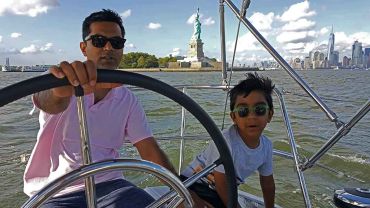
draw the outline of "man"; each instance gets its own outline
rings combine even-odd
[[[95,162],[119,157],[119,150],[122,146],[125,139],[130,141],[137,149],[142,159],[149,160],[165,167],[175,173],[174,169],[152,135],[151,131],[147,123],[145,114],[136,97],[126,87],[107,83],[96,83],[97,77],[97,69],[117,69],[123,54],[125,31],[120,17],[116,12],[104,9],[89,15],[83,22],[83,40],[80,44],[81,51],[86,58],[85,62],[75,61],[71,63],[64,61],[60,63],[59,67],[55,66],[51,67],[49,71],[57,78],[67,78],[72,86],[60,87],[37,93],[33,97],[33,102],[40,110],[40,128],[37,141],[27,165],[24,177],[24,190],[29,196],[33,195],[48,183],[82,165],[82,159],[80,147],[80,137],[76,101],[73,86],[81,85],[85,93],[84,99],[91,146],[92,161]],[[122,174],[119,170],[95,175],[97,201],[99,207],[144,207],[152,202],[153,198],[145,192],[122,178]],[[84,184],[82,180],[76,182],[64,189],[42,206],[46,207],[86,207],[85,199]]]

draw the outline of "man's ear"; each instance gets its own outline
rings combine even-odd
[[[87,56],[86,53],[86,46],[87,48],[86,42],[80,42],[80,47],[81,51],[85,57]]]

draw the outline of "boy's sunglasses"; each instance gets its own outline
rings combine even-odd
[[[255,112],[253,113],[257,116],[262,116],[266,115],[266,114],[269,109],[268,105],[266,104],[259,104],[252,107],[244,106],[239,106],[235,108],[232,112],[237,112],[239,116],[240,117],[244,117],[248,116],[250,112]]]
[[[91,40],[93,46],[99,48],[103,48],[107,43],[109,41],[111,45],[114,49],[121,49],[123,48],[126,41],[126,39],[117,36],[117,37],[108,38],[104,36],[100,35],[90,35],[92,36],[87,36],[85,39],[85,41],[87,41]]]

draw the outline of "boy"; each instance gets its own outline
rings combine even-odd
[[[266,126],[271,120],[274,112],[272,98],[271,94],[274,88],[270,79],[260,76],[256,73],[248,73],[247,78],[234,87],[230,92],[230,116],[234,124],[227,129],[223,131],[233,159],[236,173],[236,180],[239,185],[245,182],[244,180],[255,171],[258,170],[260,177],[260,183],[265,203],[265,207],[274,207],[274,203],[275,187],[273,175],[272,152],[273,150],[272,143],[262,132]],[[203,180],[192,185],[190,189],[199,195],[199,197],[216,207],[225,207],[227,202],[226,178],[224,168],[222,165],[215,168],[207,178],[212,180]],[[211,164],[220,157],[214,142],[211,142],[205,150],[195,158],[189,166],[182,172],[181,177],[184,180]]]

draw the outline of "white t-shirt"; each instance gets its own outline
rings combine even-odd
[[[273,150],[272,143],[265,135],[261,135],[260,139],[260,143],[258,147],[253,149],[249,148],[243,141],[234,125],[232,125],[227,129],[222,132],[224,136],[227,144],[231,153],[235,169],[237,180],[238,185],[244,183],[246,178],[251,175],[254,171],[258,170],[259,174],[263,176],[268,176],[273,174],[273,167],[272,156]],[[213,141],[211,141],[205,150],[195,157],[195,158],[184,170],[181,174],[187,177],[193,176],[193,170],[200,164],[203,168],[210,165],[220,157],[217,148]],[[223,165],[221,165],[217,167],[214,169],[219,172],[225,173]]]

